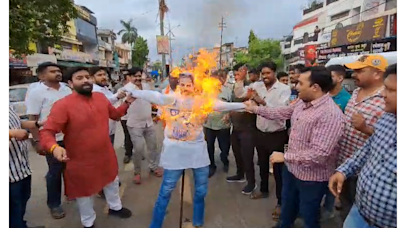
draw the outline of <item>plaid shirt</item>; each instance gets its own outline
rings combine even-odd
[[[344,134],[339,142],[339,153],[338,157],[337,166],[339,166],[344,163],[344,161],[353,155],[355,151],[356,151],[362,147],[368,138],[369,136],[357,130],[352,126],[351,121],[353,115],[357,113],[362,114],[365,119],[367,125],[373,126],[382,114],[385,106],[383,98],[381,95],[383,88],[379,90],[375,93],[359,102],[356,102],[360,88],[357,88],[353,93],[345,109],[345,118],[346,118]]]
[[[362,216],[374,226],[385,228],[393,228],[397,227],[397,132],[397,119],[395,114],[386,113],[378,121],[375,126],[375,132],[367,141],[362,148],[357,151],[357,152],[336,170],[341,172],[347,177],[354,176],[361,169],[358,179],[355,204],[358,208]]]
[[[259,106],[255,109],[255,113],[268,119],[278,119],[285,120],[291,118],[291,132],[287,151],[285,154],[285,162],[290,172],[297,178],[304,181],[328,181],[330,176],[334,173],[335,167],[335,162],[337,158],[337,151],[336,147],[339,140],[342,135],[344,127],[344,119],[342,111],[339,109],[330,96],[327,94],[322,97],[307,104],[301,100],[287,107],[271,108]]]

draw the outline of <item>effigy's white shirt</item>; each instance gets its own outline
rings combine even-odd
[[[165,169],[174,170],[197,168],[208,166],[210,162],[207,150],[207,146],[203,131],[202,121],[188,121],[188,117],[192,114],[191,110],[194,104],[194,99],[186,97],[185,98],[181,97],[176,94],[170,94],[166,95],[154,91],[134,90],[130,90],[127,92],[131,92],[133,97],[140,98],[159,105],[163,107],[168,120],[164,133],[165,137],[163,143],[163,148],[160,160],[160,166]],[[245,109],[245,105],[241,103],[228,103],[216,100],[214,107],[214,110],[219,111],[226,111],[241,110]]]

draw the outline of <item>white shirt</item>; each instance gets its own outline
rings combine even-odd
[[[96,84],[93,84],[93,88],[92,92],[99,92],[105,95],[106,97],[110,102],[113,106],[117,105],[119,99],[117,98],[118,94],[114,94],[107,88],[109,87],[102,87]],[[109,135],[114,135],[116,131],[116,121],[109,119]]]
[[[127,121],[127,127],[142,128],[149,127],[153,125],[152,114],[152,104],[149,102],[145,100],[141,99],[136,99],[129,107],[127,113],[125,117]],[[136,90],[140,90],[137,86],[132,83],[128,82],[123,88],[120,89],[125,90],[129,89]],[[142,86],[143,90],[151,90],[151,86],[147,83],[142,82]]]
[[[52,107],[55,102],[71,94],[72,90],[63,83],[60,83],[60,88],[57,90],[47,86],[43,83],[36,86],[30,91],[29,95],[25,101],[27,109],[27,115],[39,115],[39,121],[44,122],[47,118],[50,113]],[[56,141],[63,141],[63,135],[64,134],[60,133],[56,135]]]
[[[268,91],[264,83],[265,82],[257,82],[253,84],[253,87],[260,97],[266,102],[267,106],[272,108],[276,107],[280,107],[289,105],[289,101],[291,93],[290,87],[278,81],[276,81]],[[275,132],[287,129],[286,128],[286,120],[269,120],[257,115],[256,125],[259,130],[263,132]]]
[[[191,109],[194,103],[194,100],[190,98],[183,98],[176,94],[172,95],[171,94],[165,95],[155,91],[135,90],[129,90],[133,97],[140,98],[159,105],[163,106],[166,113],[171,121],[168,121],[164,132],[165,137],[163,143],[163,147],[160,159],[160,166],[166,169],[175,170],[194,168],[199,168],[208,166],[210,162],[207,150],[207,146],[204,135],[201,121],[187,122],[188,117],[191,115]],[[215,101],[214,110],[219,111],[244,110],[245,105],[241,103],[228,103],[220,101]]]

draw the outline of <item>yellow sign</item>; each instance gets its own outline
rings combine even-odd
[[[79,6],[75,5],[75,7],[78,12],[79,16],[83,19],[87,21],[90,21],[90,14]]]

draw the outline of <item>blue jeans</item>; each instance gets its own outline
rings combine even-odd
[[[61,206],[62,179],[63,173],[63,172],[65,168],[65,164],[64,162],[60,162],[50,154],[46,153],[46,158],[48,165],[49,170],[48,171],[46,175],[47,198],[47,204],[50,209],[53,209],[58,207]],[[63,142],[57,142],[60,146],[64,147],[64,146]]]
[[[171,198],[171,194],[175,187],[183,172],[183,170],[169,170],[165,169],[164,171],[162,184],[160,190],[159,195],[154,208],[153,212],[153,216],[150,228],[161,228],[163,223],[167,207]],[[192,169],[193,173],[195,185],[195,192],[193,202],[193,226],[201,226],[204,224],[205,204],[205,197],[208,191],[208,181],[209,167],[207,166],[202,168]]]
[[[279,228],[290,228],[293,224],[299,213],[304,221],[304,228],[320,228],[320,204],[323,197],[326,192],[328,182],[304,181],[296,178],[293,174],[289,172],[286,166],[284,166],[282,176],[283,183],[282,194],[282,199],[281,214],[279,224]]]
[[[333,212],[335,202],[335,198],[333,194],[330,192],[329,187],[328,187],[326,191],[325,197],[324,204],[323,206],[325,210],[329,212]]]
[[[24,217],[26,209],[27,203],[31,195],[31,175],[19,181],[9,184],[9,213],[10,227],[15,228],[27,228],[26,221],[24,221]]]
[[[359,212],[358,208],[354,205],[353,205],[343,225],[343,228],[377,228],[374,226],[370,226],[364,219]]]

